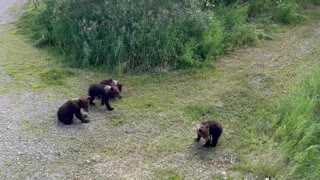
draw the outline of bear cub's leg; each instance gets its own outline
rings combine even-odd
[[[111,107],[109,103],[109,98],[105,96],[102,98],[101,104],[103,104],[101,105],[105,104],[107,109],[110,111],[113,111],[115,109]]]
[[[87,115],[83,115],[80,111],[79,109],[79,111],[75,113],[75,116],[84,123],[86,123],[90,122],[87,118],[86,120]]]
[[[94,105],[93,106],[96,104],[92,102],[96,99],[94,98],[96,97],[92,96],[90,98],[90,105]]]

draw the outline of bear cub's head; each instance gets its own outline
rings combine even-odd
[[[201,124],[198,128],[197,130],[199,135],[206,140],[206,141],[210,139],[209,128],[209,124]]]
[[[112,83],[111,82],[111,86],[117,86],[117,87],[121,93],[122,91],[122,84],[120,84],[117,80],[111,79],[110,79]]]
[[[100,83],[100,84],[112,86],[117,86],[120,92],[122,92],[122,86],[124,86],[117,81],[118,80],[110,79],[105,79],[107,80],[102,80]]]
[[[78,99],[78,103],[79,107],[83,109],[84,111],[88,112],[89,103],[90,97],[91,96],[84,98],[80,98]]]
[[[112,86],[106,85],[105,88],[108,92],[108,96],[111,98],[120,98],[118,99],[122,98],[119,88],[117,86],[113,85]]]

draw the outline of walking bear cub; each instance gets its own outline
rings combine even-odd
[[[217,143],[219,138],[222,133],[223,129],[221,125],[217,122],[213,121],[207,121],[201,123],[197,130],[197,138],[195,139],[198,143],[200,141],[201,137],[205,139],[206,141],[204,147],[216,147]]]
[[[95,103],[93,103],[93,101],[97,95],[97,97],[100,96],[101,98],[101,105],[103,105],[105,104],[107,109],[111,112],[114,108],[111,107],[109,103],[110,98],[120,98],[122,97],[119,90],[117,86],[113,86],[98,84],[91,84],[88,90],[88,94],[91,98],[90,99],[90,105],[95,105]]]
[[[86,119],[87,117],[88,116],[81,113],[81,107],[84,111],[88,112],[89,102],[90,97],[86,97],[88,98],[81,98],[77,99],[69,100],[62,105],[58,110],[57,114],[58,118],[59,121],[67,125],[69,125],[73,123],[73,119],[74,115],[80,120],[84,123],[88,123],[89,121],[90,120]]]
[[[120,92],[122,92],[122,84],[120,84],[117,80],[111,79],[105,79],[107,80],[102,80],[99,84],[107,85],[112,86],[117,86]]]

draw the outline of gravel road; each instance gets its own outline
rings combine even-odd
[[[54,146],[46,144],[46,140],[39,140],[38,136],[31,135],[33,138],[25,132],[30,128],[37,132],[37,128],[30,123],[29,119],[40,121],[44,118],[43,114],[55,114],[55,108],[59,102],[52,102],[55,104],[48,104],[47,101],[42,101],[47,97],[49,93],[43,92],[35,92],[28,91],[19,92],[15,90],[11,90],[10,92],[4,94],[0,94],[0,143],[0,165],[1,169],[0,174],[0,179],[36,179],[40,177],[47,177],[45,171],[40,170],[45,167],[40,163],[44,161],[50,162],[50,156],[52,159],[52,153]],[[26,0],[0,0],[0,38],[1,36],[1,32],[4,32],[7,25],[13,23],[20,12]],[[5,73],[0,66],[0,81],[1,85],[5,85],[13,81],[10,76]],[[31,97],[33,102],[38,102],[31,106],[29,104]],[[7,55],[5,51],[3,54],[3,48],[0,48],[0,54]],[[22,171],[27,168],[28,176]]]

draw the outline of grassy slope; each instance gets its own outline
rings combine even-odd
[[[319,115],[319,97],[320,77],[319,64],[313,68],[313,72],[305,76],[302,82],[300,82],[296,90],[281,102],[279,110],[279,115],[277,119],[277,136],[279,139],[279,144],[281,156],[288,166],[278,173],[278,178],[285,179],[317,179],[320,173],[319,162],[320,158],[319,153],[319,147],[318,140],[320,136]],[[317,56],[319,61],[320,48],[318,48]]]
[[[49,104],[50,109],[45,109],[38,115],[33,114],[26,119],[16,119],[12,116],[12,122],[18,125],[17,131],[24,133],[22,140],[46,144],[37,158],[27,153],[17,159],[13,158],[0,164],[6,168],[6,173],[2,173],[3,177],[63,178],[125,178],[170,178],[177,179],[184,178],[188,179],[218,177],[226,170],[229,177],[250,177],[250,172],[260,176],[272,176],[281,165],[277,161],[277,150],[273,138],[272,121],[276,112],[279,99],[293,89],[296,77],[308,71],[315,62],[320,42],[318,21],[311,20],[302,26],[291,28],[282,27],[275,36],[277,40],[262,43],[256,47],[242,49],[220,60],[216,69],[207,69],[143,75],[137,75],[118,77],[125,85],[122,100],[111,103],[115,108],[115,112],[106,112],[104,107],[92,107],[89,116],[92,121],[88,124],[77,123],[72,126],[62,126],[56,123],[55,111],[65,99],[85,95],[88,84],[96,82],[111,75],[91,72],[84,70],[66,68],[56,63],[57,56],[46,51],[35,49],[17,31],[13,25],[1,26],[0,41],[0,53],[5,55],[0,57],[1,81],[3,85],[0,89],[1,95],[19,99],[24,94],[32,92],[32,97],[41,94],[42,99],[34,98],[42,103],[25,101],[19,102],[42,109],[43,104]],[[219,121],[224,125],[224,132],[216,150],[207,150],[193,142],[196,126],[200,121],[213,118]]]

